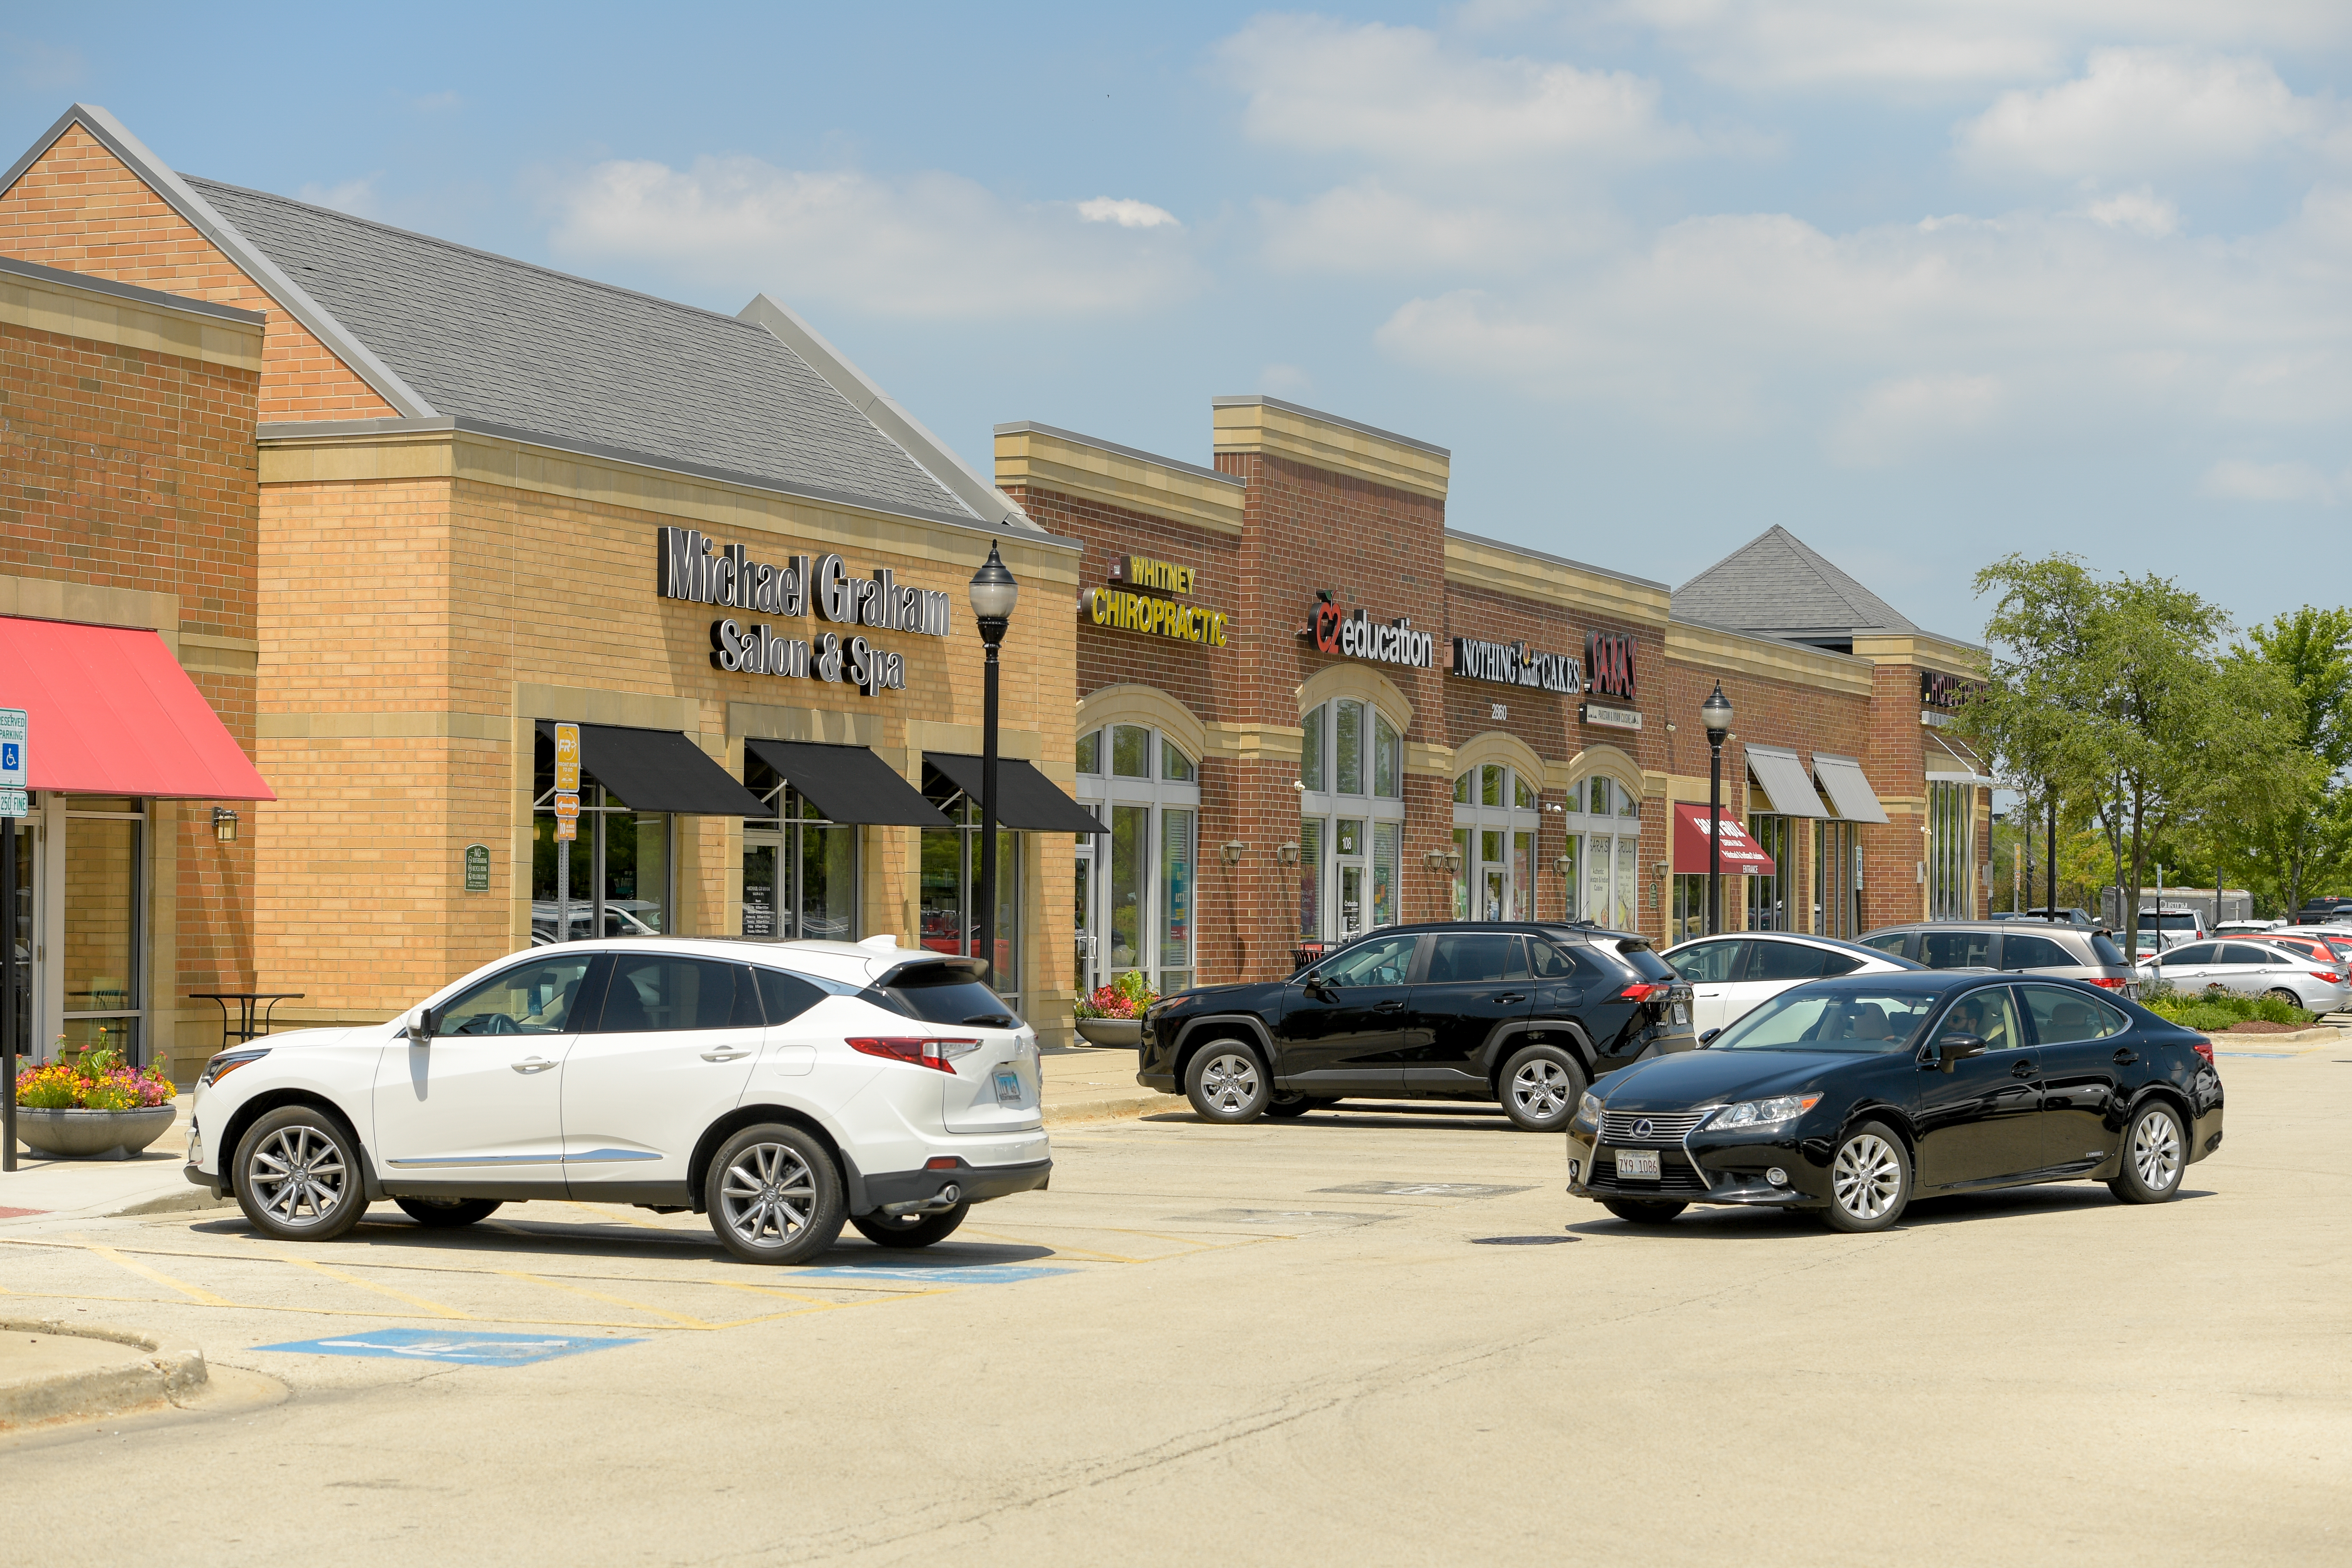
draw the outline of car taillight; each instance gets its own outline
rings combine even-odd
[[[2121,990],[2126,987],[2129,983],[2126,979],[2106,977],[2092,977],[2087,982],[2095,986],[2113,990]]]
[[[1621,1001],[1638,1003],[1645,1002],[1654,995],[1662,994],[1671,989],[1670,983],[1636,983],[1626,987],[1615,999]]]
[[[2314,977],[2331,984],[2342,983],[2339,973],[2334,971],[2313,971]]]
[[[2213,1045],[2210,1039],[2200,1037],[2193,1044],[2192,1048],[2209,1067],[2216,1065]]]
[[[848,1037],[845,1043],[858,1052],[954,1074],[954,1060],[979,1048],[981,1042],[976,1039],[945,1039],[917,1037]]]

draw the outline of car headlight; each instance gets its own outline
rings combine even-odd
[[[265,1057],[270,1052],[268,1047],[219,1052],[209,1059],[198,1080],[200,1087],[211,1085],[237,1068]]]
[[[1781,1096],[1737,1103],[1727,1108],[1707,1123],[1709,1131],[1738,1128],[1763,1127],[1790,1121],[1808,1111],[1822,1098],[1817,1093],[1804,1096]]]
[[[1604,1103],[1595,1095],[1588,1090],[1582,1097],[1571,1123],[1572,1128],[1584,1131],[1590,1131],[1599,1128]]]

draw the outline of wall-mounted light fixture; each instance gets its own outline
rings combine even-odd
[[[212,823],[216,840],[222,843],[234,843],[237,838],[238,816],[235,809],[215,805],[212,812]]]
[[[1295,791],[1304,792],[1305,788],[1302,781],[1294,779],[1293,785]]]
[[[1573,868],[1574,862],[1572,857],[1564,854],[1555,858],[1554,868],[1556,872],[1565,878]]]
[[[1276,852],[1278,863],[1285,865],[1297,865],[1300,858],[1300,846],[1295,842],[1286,842],[1278,847]]]
[[[1222,847],[1223,858],[1227,865],[1237,864],[1243,858],[1246,850],[1246,845],[1241,842],[1226,842]]]
[[[1424,853],[1423,857],[1424,866],[1433,871],[1442,871],[1447,869],[1449,858],[1448,851],[1433,849]]]
[[[1458,872],[1463,865],[1463,858],[1460,853],[1450,851],[1445,854],[1444,858],[1447,868],[1451,871]]]

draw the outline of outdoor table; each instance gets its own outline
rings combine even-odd
[[[188,994],[192,999],[213,999],[221,1008],[224,1019],[224,1048],[232,1043],[243,1043],[269,1033],[271,1014],[278,1000],[303,999],[305,994],[296,993],[268,994],[251,992]],[[229,1004],[238,1003],[238,1016],[232,1025]],[[267,1004],[262,1009],[259,1027],[255,1026],[257,1005]]]

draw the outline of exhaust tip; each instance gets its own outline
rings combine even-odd
[[[941,1188],[939,1195],[941,1201],[951,1204],[961,1201],[961,1189],[958,1184],[950,1183]]]

